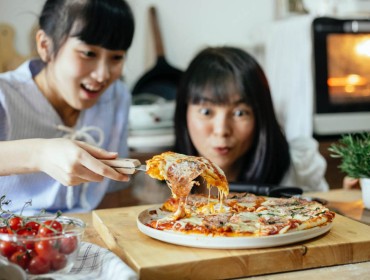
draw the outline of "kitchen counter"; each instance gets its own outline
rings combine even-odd
[[[320,278],[325,277],[332,279],[347,279],[351,277],[356,277],[356,279],[370,279],[370,261],[358,263],[333,266],[295,271],[278,273],[266,275],[250,277],[247,279],[306,279],[316,277]],[[326,193],[312,193],[306,194],[314,197],[318,197],[328,201],[328,207],[341,214],[352,219],[359,221],[366,224],[370,224],[370,210],[363,210],[361,198],[361,191],[357,190],[345,190],[340,189],[336,190],[333,190]],[[85,214],[76,214],[70,215],[83,219],[87,224],[87,226],[84,237],[84,241],[93,243],[106,248],[108,247],[93,226],[91,213],[87,213]],[[122,215],[122,219],[127,218]]]

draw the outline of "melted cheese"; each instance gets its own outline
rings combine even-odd
[[[180,225],[180,228],[186,228],[184,227],[188,224],[197,225],[201,226],[203,223],[202,224],[202,219],[200,217],[192,216],[188,218],[185,218],[178,220],[175,222],[174,227],[176,227],[176,225]]]
[[[219,198],[221,205],[219,209],[220,212],[224,211],[222,206],[222,202],[227,196],[229,192],[228,184],[225,176],[222,170],[217,166],[208,160],[202,157],[188,156],[172,152],[166,152],[155,156],[151,159],[146,161],[147,165],[147,174],[156,179],[162,180],[166,180],[167,184],[171,190],[173,198],[179,198],[178,208],[173,216],[174,219],[178,219],[184,217],[186,214],[185,207],[186,203],[186,199],[194,185],[198,185],[198,182],[192,181],[199,176],[203,177],[207,184],[207,188],[216,187],[218,188]],[[209,203],[205,210],[208,213],[214,213],[213,204]]]

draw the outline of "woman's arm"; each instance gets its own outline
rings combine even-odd
[[[81,183],[93,181],[101,181],[105,177],[115,180],[122,181],[128,181],[129,177],[116,171],[103,163],[98,159],[113,159],[117,157],[117,153],[112,153],[97,147],[95,147],[83,142],[59,138],[54,139],[29,139],[10,141],[0,141],[0,176],[25,173],[42,172],[46,173],[64,185],[69,186],[77,185]]]

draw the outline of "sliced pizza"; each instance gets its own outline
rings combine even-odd
[[[283,198],[279,199],[259,196],[245,193],[230,193],[221,206],[217,198],[211,197],[201,194],[189,194],[186,206],[186,216],[175,220],[172,217],[171,212],[176,211],[179,200],[172,198],[168,199],[160,208],[153,210],[150,214],[151,220],[146,224],[154,229],[187,233],[200,234],[214,236],[226,236],[231,237],[235,236],[254,237],[268,236],[309,229],[314,227],[323,226],[332,222],[335,216],[329,209],[317,202],[296,198]],[[211,212],[210,209],[216,209]]]
[[[170,188],[174,199],[178,199],[175,213],[170,217],[175,220],[186,216],[185,205],[186,207],[186,200],[193,186],[200,183],[194,180],[200,176],[205,180],[208,188],[215,187],[219,190],[219,200],[222,202],[229,192],[227,181],[223,171],[217,166],[208,160],[202,157],[189,156],[169,151],[153,157],[153,158],[146,161],[147,165],[147,174],[154,178],[161,180],[165,180]]]
[[[200,234],[208,236],[220,236],[233,237],[237,236],[250,237],[256,237],[269,236],[297,231],[301,231],[316,227],[327,225],[333,221],[335,214],[318,202],[295,198],[278,198],[264,197],[246,193],[229,193],[227,180],[222,170],[210,161],[202,157],[188,156],[171,152],[165,152],[147,161],[147,173],[154,178],[166,181],[172,192],[172,197],[166,200],[160,208],[152,209],[149,213],[150,218],[145,225],[158,230],[172,231],[187,234]],[[218,191],[218,196],[214,197],[210,195],[200,194],[190,194],[192,187],[200,183],[195,179],[202,177],[207,184],[207,188],[216,187]]]

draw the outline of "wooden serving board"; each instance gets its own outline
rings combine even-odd
[[[298,270],[366,261],[370,260],[370,226],[358,222],[340,215],[336,216],[332,229],[327,233],[319,237],[299,243],[272,248],[264,249],[225,250],[217,249],[202,249],[173,245],[153,239],[141,233],[137,228],[136,221],[138,214],[146,209],[154,207],[152,205],[99,210],[93,211],[93,225],[104,241],[109,249],[119,256],[136,271],[141,279],[222,279]]]

